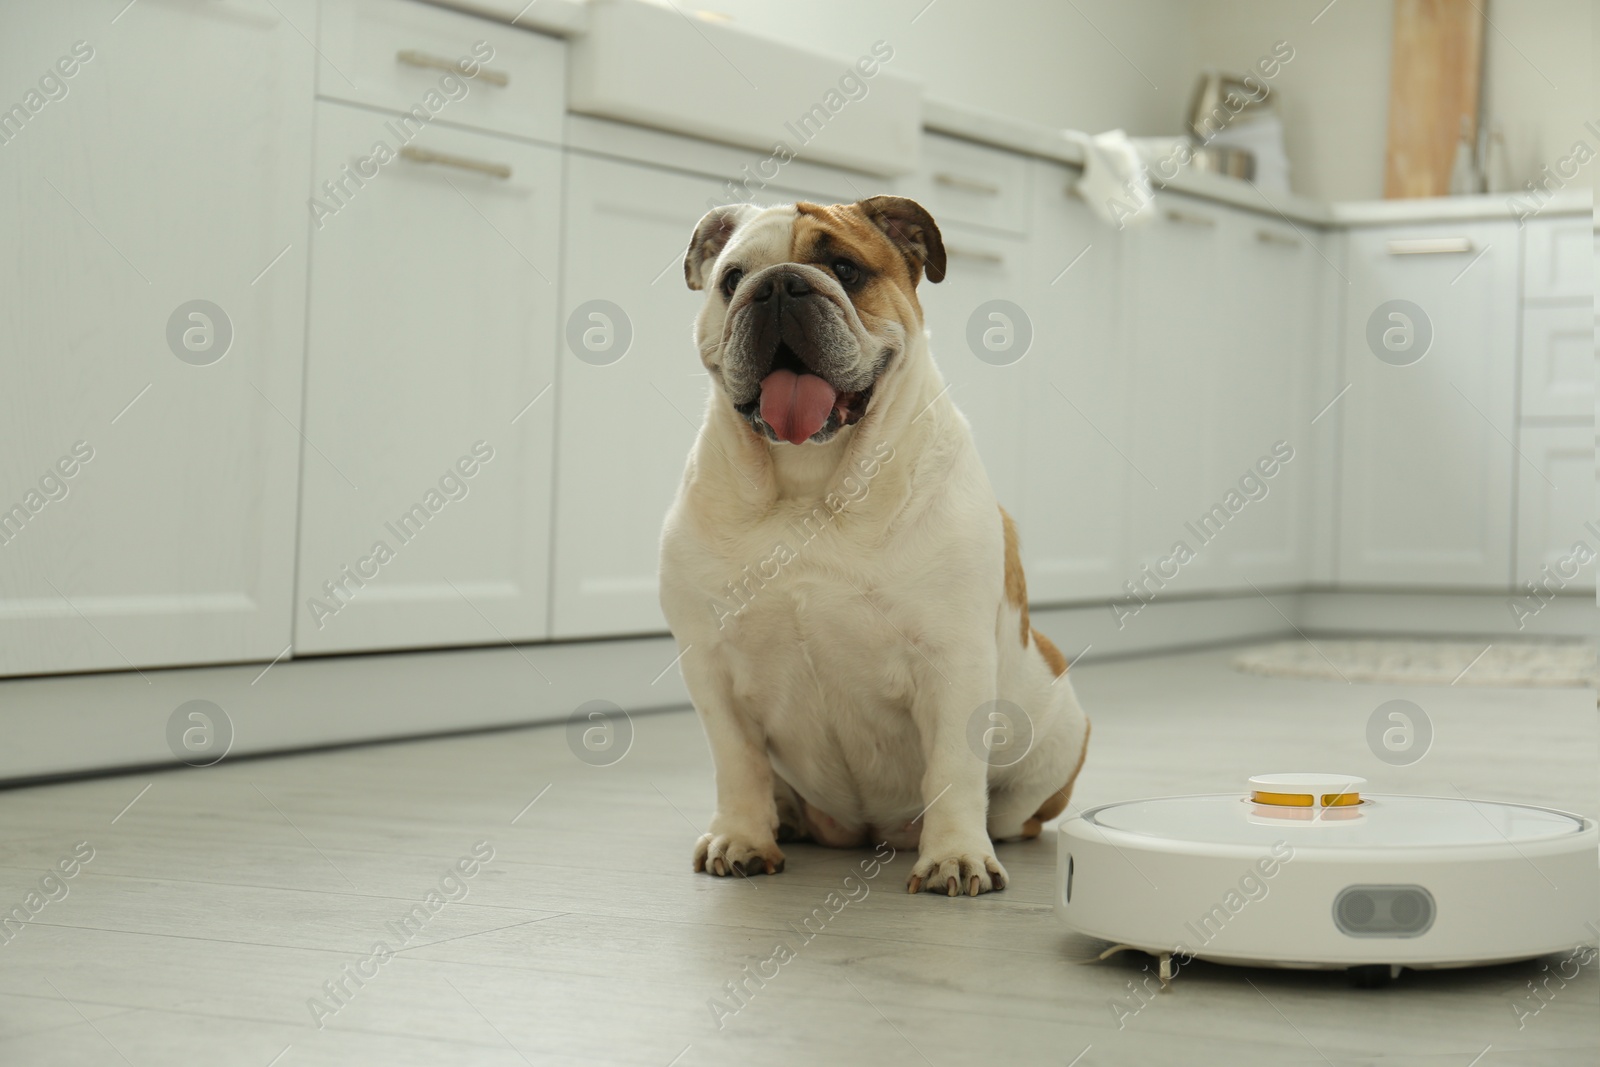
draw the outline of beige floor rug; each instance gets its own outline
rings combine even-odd
[[[1476,685],[1510,687],[1600,687],[1595,645],[1580,641],[1487,641],[1430,640],[1409,638],[1375,639],[1316,638],[1308,640],[1287,640],[1245,649],[1234,658],[1233,667],[1244,672],[1277,677],[1407,685]]]

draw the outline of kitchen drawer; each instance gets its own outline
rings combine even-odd
[[[1517,514],[1516,582],[1521,588],[1531,581],[1547,591],[1581,592],[1595,589],[1595,567],[1586,561],[1595,543],[1594,478],[1595,435],[1592,424],[1581,425],[1521,427],[1519,434],[1519,450],[1522,457]],[[1588,549],[1579,548],[1579,542],[1587,543]]]
[[[956,139],[929,134],[923,141],[924,158],[920,172],[905,181],[906,194],[924,205],[938,223],[955,222],[1021,234],[1027,231],[1029,200],[1029,166],[1025,157]]]
[[[1594,357],[1595,341],[1593,312],[1590,302],[1580,304],[1548,306],[1529,305],[1524,310],[1522,337],[1522,382],[1521,415],[1526,418],[1592,419],[1595,383]]]
[[[1588,217],[1532,221],[1528,224],[1525,233],[1524,296],[1531,300],[1568,299],[1590,302],[1593,296],[1595,241],[1591,222]]]
[[[564,111],[565,47],[561,42],[524,30],[407,0],[325,0],[322,8],[317,90],[322,97],[403,112],[421,108],[434,121],[559,144]],[[459,61],[481,62],[479,73],[472,78],[448,68]]]

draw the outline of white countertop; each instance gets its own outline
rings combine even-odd
[[[1177,192],[1310,225],[1329,227],[1503,219],[1517,217],[1511,194],[1396,200],[1327,202],[1291,193],[1266,193],[1249,182],[1207,172],[1186,171],[1158,186]],[[1058,130],[1044,125],[923,96],[922,123],[927,130],[1074,166],[1082,166],[1082,151]],[[589,31],[589,9],[585,0],[425,0],[435,4],[564,38],[580,36]],[[1553,195],[1537,213],[1542,217],[1592,214],[1592,195],[1587,185],[1566,187]]]
[[[437,6],[446,7],[555,36],[577,36],[587,31],[589,15],[586,0],[477,0],[422,0]]]
[[[1169,181],[1155,183],[1163,188],[1312,225],[1335,227],[1516,218],[1511,194],[1392,200],[1327,202],[1291,193],[1266,193],[1247,181],[1207,172],[1185,171]],[[923,124],[928,130],[1081,167],[1083,160],[1081,148],[1050,127],[978,109],[924,97]],[[1557,191],[1538,213],[1540,217],[1591,214],[1592,196],[1588,185],[1577,185]]]

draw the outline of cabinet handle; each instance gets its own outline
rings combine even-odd
[[[509,165],[478,160],[434,151],[413,146],[404,146],[399,153],[400,157],[409,161],[424,164],[436,164],[464,169],[488,175],[503,180],[509,179],[512,175],[512,169]]]
[[[1216,226],[1216,220],[1211,217],[1172,209],[1168,209],[1165,214],[1170,222],[1209,227]]]
[[[1256,234],[1257,240],[1262,243],[1277,244],[1298,248],[1301,241],[1296,237],[1265,229],[1257,229]]]
[[[946,256],[965,258],[997,265],[1003,265],[1005,257],[996,253],[981,250],[945,245]]]
[[[1470,239],[1462,237],[1455,238],[1434,238],[1394,239],[1387,242],[1387,253],[1393,256],[1404,255],[1459,254],[1472,252],[1475,246]]]
[[[1001,192],[1001,188],[996,185],[963,177],[945,172],[938,172],[933,175],[933,179],[936,184],[964,191],[983,195],[998,196]]]
[[[410,66],[448,71],[463,76],[467,76],[461,62],[431,55],[414,50],[407,49],[398,51],[396,55],[397,61]],[[476,79],[501,87],[506,87],[509,83],[509,75],[505,72],[480,66]]]

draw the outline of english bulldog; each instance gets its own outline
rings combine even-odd
[[[707,294],[695,326],[696,345],[713,384],[703,423],[664,527],[660,559],[661,604],[681,652],[681,670],[707,736],[715,765],[716,812],[694,848],[693,869],[719,876],[780,873],[786,861],[778,841],[806,840],[837,847],[880,845],[919,850],[907,888],[979,895],[1008,884],[992,842],[1033,836],[1066,807],[1090,732],[1056,646],[1031,627],[1014,523],[997,503],[972,439],[931,355],[916,287],[945,277],[946,256],[936,222],[916,201],[879,195],[853,204],[733,205],[707,213],[694,230],[683,264],[688,287]]]

